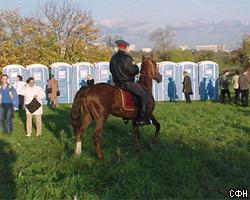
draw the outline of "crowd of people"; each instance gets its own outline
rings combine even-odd
[[[35,81],[33,77],[29,77],[25,83],[22,76],[18,75],[14,84],[12,86],[9,82],[9,78],[7,74],[2,74],[0,82],[0,128],[3,133],[7,134],[11,134],[13,131],[13,122],[12,124],[13,113],[16,111],[21,111],[25,108],[26,118],[26,136],[31,138],[32,130],[32,118],[35,118],[36,130],[36,136],[41,136],[42,132],[42,120],[43,108],[42,104],[46,97],[46,92],[48,95],[49,101],[53,107],[58,107],[57,95],[58,97],[59,95],[58,83],[56,79],[55,81],[53,74],[48,81],[47,91],[45,91],[42,87],[35,85]]]
[[[248,73],[245,69],[241,74],[237,69],[232,79],[232,81],[233,87],[235,92],[234,103],[237,104],[240,102],[241,102],[242,106],[248,106],[248,99],[250,86],[250,82],[248,74],[246,73]],[[220,77],[219,80],[221,92],[221,103],[226,103],[226,101],[227,99],[229,103],[231,103],[231,99],[230,84],[231,83],[229,79],[230,72],[227,70],[226,69]]]

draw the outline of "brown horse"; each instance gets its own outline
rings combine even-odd
[[[96,125],[93,137],[94,142],[98,159],[103,159],[104,157],[101,147],[101,137],[105,121],[106,121],[110,114],[123,118],[132,120],[135,148],[138,149],[139,128],[135,122],[136,116],[137,118],[138,109],[131,111],[127,111],[122,108],[122,99],[120,89],[121,88],[103,83],[100,83],[84,89],[78,91],[75,97],[71,112],[71,120],[74,131],[76,139],[76,148],[75,152],[77,156],[81,154],[81,146],[82,136],[84,132],[93,120],[96,122]],[[157,139],[159,135],[160,127],[159,123],[152,114],[154,109],[155,104],[154,99],[152,95],[152,80],[156,80],[158,83],[162,81],[162,77],[158,70],[156,63],[152,58],[145,58],[143,55],[139,82],[150,96],[147,107],[147,116],[152,122],[156,129],[154,135],[151,142],[154,143]],[[81,118],[81,108],[83,111],[83,115]]]

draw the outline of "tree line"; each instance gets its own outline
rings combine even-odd
[[[41,5],[38,5],[38,10],[36,15],[27,17],[22,15],[20,9],[0,11],[0,68],[10,64],[16,64],[27,65],[33,63],[41,63],[47,65],[59,61],[71,63],[75,63],[81,61],[85,61],[93,63],[100,61],[109,60],[113,52],[114,44],[114,40],[123,38],[118,35],[111,35],[103,36],[102,42],[104,45],[97,44],[97,38],[100,42],[101,33],[94,20],[90,12],[81,9],[79,5],[72,1],[68,0],[58,1],[60,0],[51,0]],[[153,52],[158,62],[167,60],[177,62],[186,60],[196,62],[204,60],[210,60],[216,62],[220,65],[220,69],[232,69],[250,66],[250,35],[246,35],[243,39],[240,48],[230,52],[218,51],[220,52],[206,51],[182,50],[177,48],[174,44],[173,39],[174,35],[170,27],[165,27],[161,27],[152,32],[148,39],[154,44]],[[130,52],[134,57],[136,62],[140,62],[144,52],[140,51]]]
[[[0,66],[2,67],[8,64],[16,64],[27,65],[33,63],[41,63],[48,65],[54,62],[61,61],[72,63],[85,60],[83,61],[95,62],[109,59],[111,55],[111,50],[108,48],[102,47],[95,45],[95,41],[100,36],[100,32],[91,14],[90,13],[79,8],[77,4],[68,0],[62,1],[50,1],[42,5],[37,6],[39,7],[37,16],[28,17],[22,16],[19,9],[0,11]]]

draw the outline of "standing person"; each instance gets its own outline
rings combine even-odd
[[[42,99],[44,99],[46,95],[44,90],[40,87],[35,85],[34,79],[33,77],[29,77],[27,81],[27,85],[25,89],[24,96],[25,105],[26,105],[30,104],[33,99],[36,98],[36,99],[42,106]],[[36,111],[31,114],[27,108],[26,109],[26,125],[27,137],[31,137],[32,131],[32,116],[36,117],[35,118],[36,124],[36,132],[37,132],[36,136],[41,136],[42,132],[42,119],[43,109],[41,105]]]
[[[90,86],[94,85],[94,81],[93,77],[89,74],[87,77],[87,86]]]
[[[249,87],[250,82],[249,77],[247,73],[247,71],[243,71],[245,72],[241,75],[240,74],[239,81],[241,96],[242,107],[243,106],[248,106],[248,101],[249,91],[250,85]]]
[[[16,79],[16,81],[14,85],[15,89],[16,89],[19,100],[19,109],[22,109],[24,105],[24,92],[26,85],[27,84],[23,81],[23,77],[20,75],[18,75]]]
[[[17,93],[15,88],[11,86],[8,82],[8,75],[4,74],[1,77],[0,96],[0,124],[2,131],[3,132],[7,134],[11,134],[13,129],[12,120],[13,115],[13,111],[18,109],[18,98]]]
[[[86,88],[94,85],[94,80],[90,74],[89,74],[86,79],[85,81],[83,78],[82,83],[84,80],[85,84],[84,85],[83,84],[79,90],[83,90],[86,89]]]
[[[239,71],[237,70],[236,69],[235,74],[233,77],[232,81],[235,93],[235,103],[237,104],[239,100],[240,93],[239,82]]]
[[[226,94],[227,94],[229,102],[230,104],[231,100],[231,94],[229,88],[229,81],[228,79],[229,71],[227,70],[225,71],[224,72],[220,78],[221,94],[221,103],[225,103],[226,99]]]
[[[183,83],[183,92],[185,96],[186,101],[187,103],[191,103],[190,95],[192,95],[193,94],[192,89],[191,78],[189,77],[187,72],[185,71],[183,72],[184,78],[182,85]]]
[[[56,107],[56,109],[59,105],[57,98],[59,89],[58,85],[58,81],[55,79],[53,74],[49,76],[51,77],[50,78],[48,84],[48,96],[50,100],[52,107]]]

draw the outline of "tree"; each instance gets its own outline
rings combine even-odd
[[[40,16],[27,17],[20,14],[20,9],[0,11],[0,66],[2,67],[11,64],[16,64],[27,65],[33,63],[42,63],[46,65],[59,61],[63,61],[72,63],[80,61],[85,61],[94,62],[102,60],[107,60],[111,55],[111,49],[101,47],[95,45],[95,41],[99,36],[99,31],[95,24],[95,22],[90,13],[82,10],[77,5],[69,0],[60,1],[52,0],[39,7],[42,11]]]
[[[53,36],[48,29],[46,24],[39,19],[32,17],[24,17],[20,15],[20,10],[9,10],[5,11],[0,11],[0,22],[1,26],[0,33],[0,61],[1,67],[11,63],[16,63],[20,64],[25,65],[36,62],[41,62],[45,64],[50,64],[46,61],[54,59],[58,58],[58,54],[54,54],[58,49],[58,47]]]
[[[246,35],[243,38],[241,46],[238,50],[234,52],[235,54],[234,60],[235,62],[240,64],[241,66],[246,67],[248,65],[250,65],[250,34]]]
[[[166,26],[165,28],[159,28],[152,32],[149,38],[149,40],[153,42],[154,44],[154,49],[158,51],[162,51],[165,52],[173,48],[173,38],[174,34],[172,33],[170,28]]]
[[[119,39],[122,39],[122,37],[118,35],[108,35],[103,38],[103,42],[105,43],[107,47],[114,48],[115,46],[114,42]]]
[[[81,10],[77,4],[72,1],[68,0],[61,1],[57,0],[52,0],[41,6],[42,15],[43,14],[50,29],[54,35],[60,47],[59,52],[60,54],[64,54],[64,59],[70,59],[70,55],[75,51],[76,46],[81,46],[83,51],[85,46],[91,45],[99,36],[99,29],[95,26],[95,22],[90,13],[86,11]]]

